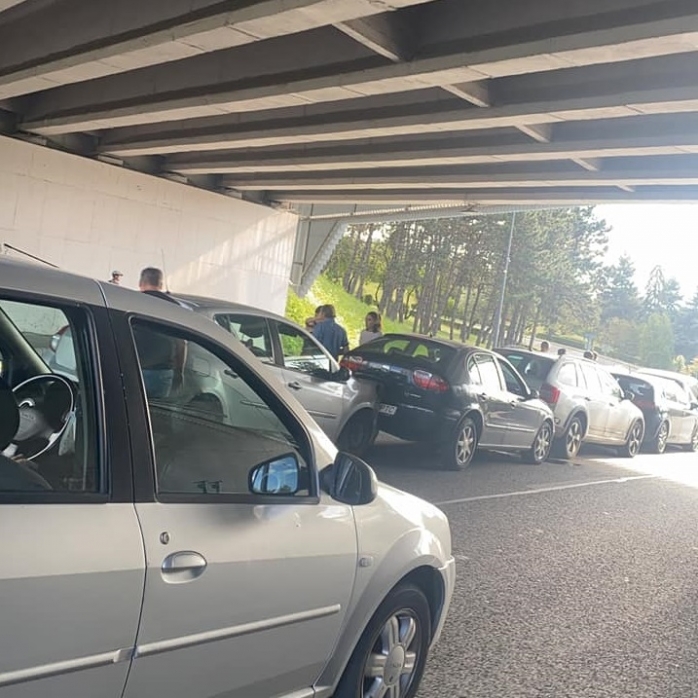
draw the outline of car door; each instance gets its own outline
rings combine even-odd
[[[330,376],[338,371],[339,367],[327,351],[308,333],[290,324],[274,320],[272,324],[278,334],[279,348],[283,362],[283,379],[287,386],[330,438],[334,440],[338,437],[347,407],[345,399],[346,382],[331,379]]]
[[[0,523],[0,694],[4,698],[32,698],[36,696],[89,696],[93,698],[120,698],[126,681],[137,632],[145,573],[145,558],[132,496],[127,427],[117,357],[106,310],[97,284],[33,270],[23,267],[4,269],[0,294],[0,351],[3,357],[0,385],[0,439]],[[51,373],[40,356],[49,348],[51,336],[61,327],[70,327],[72,342],[63,346],[61,358],[73,374],[70,381]],[[6,430],[13,410],[21,413],[18,430],[11,436]],[[43,418],[49,429],[40,436],[32,427],[41,426]],[[13,387],[21,407],[8,398]],[[14,293],[9,288],[32,292]]]
[[[670,417],[672,430],[669,439],[671,443],[679,443],[684,444],[690,442],[694,427],[695,421],[695,415],[690,409],[690,400],[686,392],[677,382],[668,381],[662,381],[663,389],[663,394],[666,401]]]
[[[504,441],[509,421],[513,408],[504,391],[499,371],[493,357],[483,352],[478,352],[469,355],[466,360],[466,367],[473,392],[479,404],[483,417],[483,430],[479,444],[486,447],[501,445]]]
[[[498,358],[496,360],[503,377],[506,390],[506,396],[509,404],[512,408],[509,414],[509,423],[504,435],[503,445],[514,447],[529,448],[532,444],[536,434],[543,422],[542,414],[538,405],[531,400],[528,388],[506,361]]]
[[[624,400],[623,392],[620,386],[613,376],[600,367],[596,367],[608,408],[608,416],[606,426],[606,437],[615,442],[621,442],[625,440],[633,419],[631,412],[631,403]]]
[[[584,361],[579,361],[578,367],[584,381],[585,390],[583,392],[583,398],[586,403],[589,420],[587,436],[588,440],[602,442],[607,439],[607,427],[610,407],[606,398],[599,374],[591,363]]]
[[[124,698],[141,698],[154,693],[172,698],[260,698],[308,691],[325,664],[339,635],[351,593],[357,562],[356,535],[351,507],[336,503],[319,490],[312,443],[305,429],[278,397],[274,387],[264,383],[244,362],[224,346],[192,332],[134,319],[132,324],[137,342],[141,329],[186,342],[188,351],[197,353],[197,365],[185,368],[181,390],[165,400],[143,399],[143,389],[137,381],[129,386],[131,421],[152,425],[141,437],[142,447],[136,451],[139,495],[136,506],[143,533],[148,565],[136,654]],[[209,413],[199,407],[212,401],[201,397],[201,391],[213,391],[222,408]],[[258,484],[276,482],[278,486],[268,485],[269,496],[260,493]],[[133,355],[132,341],[121,351]],[[128,326],[119,335],[129,335]]]

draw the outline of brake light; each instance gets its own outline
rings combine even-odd
[[[547,383],[545,383],[541,386],[540,393],[540,398],[544,401],[550,405],[556,405],[561,395],[561,391],[558,388]]]
[[[447,392],[450,388],[449,384],[441,378],[426,371],[420,370],[415,370],[412,375],[414,385],[424,390],[440,393]]]
[[[363,358],[356,356],[344,356],[340,362],[340,366],[350,371],[351,372],[355,372],[361,369],[365,362]]]

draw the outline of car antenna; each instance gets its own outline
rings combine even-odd
[[[10,250],[47,265],[53,268],[59,269],[58,265],[52,263],[28,252],[12,245],[7,243],[3,243],[4,250]]]

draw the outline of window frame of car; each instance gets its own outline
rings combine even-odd
[[[532,393],[529,387],[523,379],[519,375],[515,368],[503,357],[494,355],[494,358],[501,374],[501,378],[504,382],[504,390],[510,394],[515,395],[525,400],[531,398]],[[515,392],[510,390],[506,379],[506,371],[510,372],[512,377],[516,382],[521,392]]]
[[[129,432],[119,368],[119,359],[108,308],[33,292],[1,289],[0,299],[35,306],[43,306],[62,311],[74,332],[75,346],[84,354],[82,372],[88,371],[89,384],[80,388],[91,391],[89,408],[94,413],[85,420],[94,431],[94,445],[95,473],[98,483],[98,490],[86,492],[77,490],[22,492],[0,492],[0,504],[97,504],[133,502],[131,459],[128,449],[123,448],[123,443],[129,443]],[[24,338],[27,343],[36,351],[29,340]],[[49,370],[45,375],[57,375]]]
[[[159,502],[166,504],[273,504],[315,505],[320,501],[320,488],[319,473],[325,466],[318,466],[314,442],[307,428],[265,380],[255,372],[252,366],[259,358],[250,354],[249,364],[231,348],[209,335],[187,326],[136,312],[120,312],[115,324],[122,330],[117,333],[120,355],[129,368],[124,376],[129,418],[132,428],[133,449],[146,459],[145,467],[134,467],[134,480],[135,498],[137,502]],[[301,440],[300,450],[308,470],[308,495],[265,495],[249,493],[160,493],[157,489],[155,446],[149,410],[133,330],[133,323],[142,323],[155,330],[161,329],[169,335],[187,341],[194,341],[225,363],[250,386],[269,407],[294,436],[299,436]],[[225,328],[221,327],[221,331],[228,332]]]
[[[284,354],[280,328],[284,325],[292,329],[311,341],[314,346],[318,349],[329,362],[329,375],[336,373],[340,370],[339,364],[319,341],[308,332],[290,322],[286,322],[281,320],[273,319],[269,322],[272,326],[272,341],[276,343],[275,349],[279,358],[279,366],[286,370],[293,371],[311,377],[318,378],[312,372],[306,371],[286,364],[286,358]]]
[[[609,396],[616,398],[622,401],[625,397],[625,394],[621,386],[611,373],[600,367],[596,366],[594,368],[599,378],[603,390],[603,394],[608,397]]]
[[[270,320],[266,316],[247,312],[241,312],[227,309],[222,311],[215,311],[212,320],[217,324],[228,332],[242,343],[243,341],[236,330],[231,325],[231,317],[239,318],[244,317],[260,321],[262,321],[266,327],[267,335],[269,339],[270,348],[272,353],[271,357],[266,357],[258,356],[250,351],[259,361],[267,365],[280,366],[280,356],[274,334],[274,329]]]
[[[591,395],[601,396],[605,395],[602,381],[600,376],[594,365],[589,362],[578,362],[578,379],[580,375],[584,384],[584,385],[578,387],[584,387]],[[585,369],[587,369],[595,378],[598,383],[599,391],[595,391],[589,384],[587,380],[587,373]]]
[[[467,355],[466,364],[466,373],[470,379],[470,363],[471,359],[475,363],[479,375],[482,381],[482,374],[478,365],[484,360],[493,362],[498,378],[499,385],[495,390],[495,386],[487,386],[482,382],[478,384],[473,384],[471,381],[471,385],[476,385],[486,390],[491,390],[494,392],[503,392],[506,388],[503,376],[497,362],[497,358],[492,354],[481,351],[474,351]]]

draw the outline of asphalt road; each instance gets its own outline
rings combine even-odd
[[[573,463],[552,462],[537,466],[526,465],[513,457],[491,455],[478,458],[464,473],[436,471],[435,456],[423,446],[381,438],[367,458],[383,480],[440,505],[450,518],[459,578],[444,634],[430,658],[418,698],[646,698],[698,697],[698,455],[670,451],[662,456],[642,455],[631,461],[615,457],[610,450],[587,451]]]

